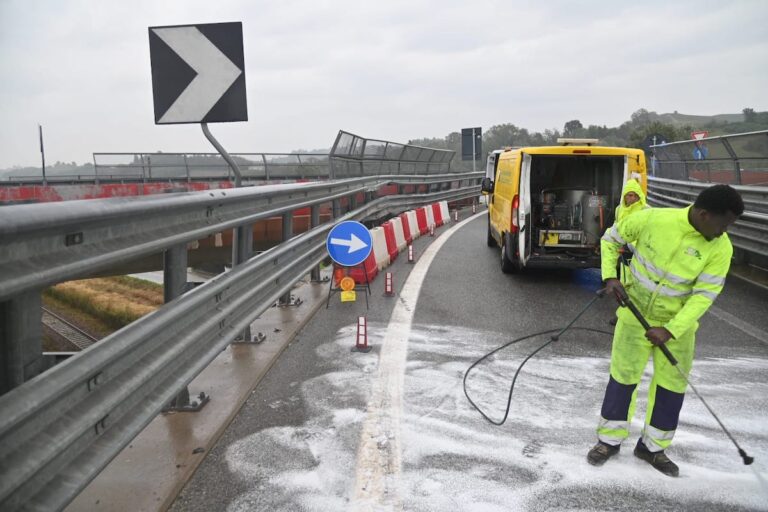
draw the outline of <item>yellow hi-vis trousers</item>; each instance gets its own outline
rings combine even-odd
[[[629,426],[635,411],[637,388],[649,358],[652,354],[654,370],[648,393],[648,402],[642,439],[648,449],[653,452],[664,450],[670,445],[676,430],[687,384],[685,380],[666,358],[660,349],[649,342],[645,337],[645,329],[633,319],[626,318],[630,312],[620,308],[612,346],[610,377],[606,390],[597,431],[599,440],[610,445],[618,445],[629,436]],[[670,340],[665,344],[678,361],[678,366],[687,376],[691,369],[695,348],[695,330],[691,329],[678,338]]]

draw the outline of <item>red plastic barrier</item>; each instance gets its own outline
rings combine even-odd
[[[408,219],[408,216],[405,212],[399,215],[401,220],[403,231],[404,238],[408,246],[412,243],[412,239],[411,232]]]
[[[363,263],[368,275],[368,282],[372,282],[378,273],[378,268],[373,250],[371,250],[370,254]],[[361,267],[352,267],[348,269],[348,275],[354,279],[357,284],[366,284],[366,278],[365,273]]]
[[[384,229],[385,237],[387,248],[390,258],[390,263],[395,260],[399,253],[395,236],[394,229],[394,225],[390,222],[386,222],[381,225]]]
[[[431,205],[432,209],[433,215],[434,220],[437,227],[442,226],[444,223],[442,216],[441,208],[439,203],[435,203]]]
[[[416,211],[417,223],[419,231],[421,235],[425,235],[428,233],[429,229],[425,207],[422,207],[415,210]]]

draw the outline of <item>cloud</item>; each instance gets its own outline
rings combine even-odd
[[[38,163],[37,124],[45,126],[47,159],[84,162],[98,151],[213,151],[196,126],[154,126],[147,28],[151,26],[232,21],[243,21],[249,122],[215,125],[210,128],[229,150],[274,152],[329,147],[339,129],[396,141],[443,136],[466,125],[485,126],[507,122],[534,130],[557,127],[576,117],[586,124],[618,125],[639,107],[660,112],[676,110],[694,114],[738,112],[745,107],[767,110],[768,50],[768,3],[757,1],[717,2],[706,0],[667,3],[619,4],[612,2],[539,2],[398,0],[392,2],[291,0],[282,3],[238,1],[212,3],[200,1],[109,3],[83,0],[60,2],[6,0],[0,3],[0,61],[5,72],[0,85],[0,148],[0,168]]]

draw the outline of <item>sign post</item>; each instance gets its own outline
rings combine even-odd
[[[39,123],[39,130],[40,148],[42,163],[42,172],[43,186],[47,185],[45,161],[44,151],[43,134],[42,127]]]
[[[235,186],[240,187],[242,183],[240,170],[236,163],[208,130],[207,122],[224,122],[247,121],[247,108],[242,28],[242,22],[148,27],[155,124],[200,124],[204,134],[232,169],[235,175]],[[252,226],[237,226],[233,231],[232,260],[233,267],[249,259],[252,248]],[[189,393],[186,387],[172,403],[171,410],[181,411],[189,410]],[[238,336],[247,342],[252,341],[249,326]]]
[[[472,160],[473,164],[473,172],[476,172],[476,162],[482,151],[482,131],[480,127],[475,128],[466,128],[461,130],[462,140],[462,160]]]

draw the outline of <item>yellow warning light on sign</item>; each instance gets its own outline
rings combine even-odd
[[[340,294],[341,302],[352,302],[356,301],[356,292],[354,291],[342,291]]]
[[[346,292],[353,290],[355,287],[355,282],[353,278],[349,276],[345,276],[340,280],[339,285],[342,290]]]

